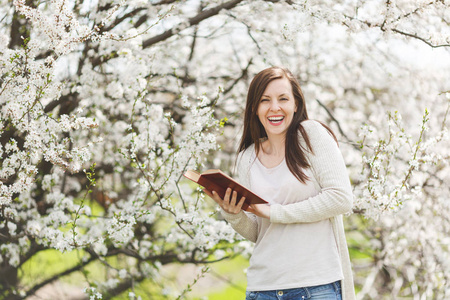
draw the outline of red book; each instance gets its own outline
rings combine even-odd
[[[184,173],[184,176],[202,186],[211,192],[214,191],[223,199],[226,191],[228,187],[237,192],[237,202],[244,196],[246,198],[244,203],[242,209],[246,210],[250,204],[254,204],[269,203],[260,197],[249,190],[240,184],[232,178],[224,173],[220,170],[216,169],[212,169],[206,171],[201,174],[193,170],[189,170]]]

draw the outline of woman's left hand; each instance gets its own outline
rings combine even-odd
[[[270,206],[267,204],[251,204],[247,209],[247,211],[256,215],[260,217],[270,219]]]

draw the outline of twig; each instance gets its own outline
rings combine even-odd
[[[434,45],[430,42],[426,40],[427,39],[421,37],[416,34],[409,33],[401,31],[397,29],[393,28],[392,31],[403,35],[417,39],[423,42],[429,46],[433,48],[446,47],[450,47],[450,44],[442,44]]]
[[[330,111],[320,100],[316,99],[316,100],[321,107],[326,111],[328,115],[336,124],[341,135],[351,144],[353,148],[357,149],[359,151],[361,150],[352,140],[348,138],[348,137],[344,132],[340,125],[340,123],[334,116]]]
[[[232,0],[207,10],[203,11],[192,18],[188,19],[186,26],[181,23],[166,31],[160,34],[146,40],[142,44],[143,48],[147,48],[155,44],[165,40],[173,36],[186,28],[191,27],[198,24],[204,20],[216,15],[223,9],[231,9],[244,0]]]

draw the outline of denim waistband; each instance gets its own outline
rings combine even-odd
[[[331,286],[337,294],[341,289],[341,282],[340,280],[335,282],[331,283],[322,285],[308,287],[304,287],[305,290],[308,295],[309,298],[312,293],[317,292],[323,290],[329,289]]]
[[[258,294],[262,294],[270,297],[270,299],[287,299],[292,298],[292,295],[294,295],[300,299],[308,299],[312,297],[312,295],[320,293],[327,290],[333,290],[337,294],[341,294],[341,280],[338,281],[321,285],[307,287],[297,288],[283,289],[260,291],[246,291],[246,299],[256,299]]]

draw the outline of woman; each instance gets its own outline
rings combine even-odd
[[[237,164],[238,180],[270,204],[251,205],[246,213],[241,208],[245,198],[237,199],[235,192],[228,189],[223,200],[213,191],[205,191],[221,206],[223,216],[237,232],[255,244],[247,273],[248,283],[245,299],[355,299],[351,267],[343,228],[342,215],[352,209],[352,191],[344,162],[332,131],[320,123],[308,119],[304,98],[298,82],[288,69],[273,67],[264,70],[255,76],[250,85],[246,104],[243,135],[240,143]]]

